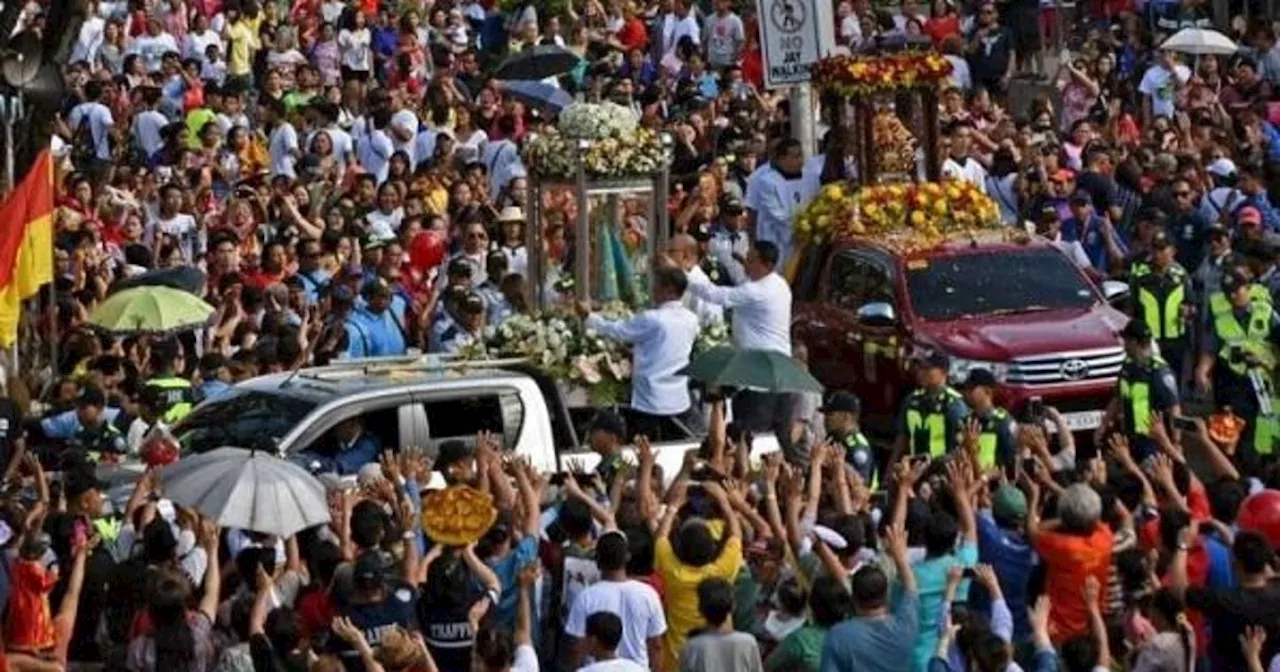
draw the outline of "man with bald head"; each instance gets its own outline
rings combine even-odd
[[[700,265],[698,242],[690,235],[686,234],[677,234],[668,241],[667,256],[685,274],[689,284],[712,282]],[[722,323],[724,318],[721,306],[697,298],[686,290],[682,299],[683,305],[698,317],[699,324],[705,326],[715,323]]]

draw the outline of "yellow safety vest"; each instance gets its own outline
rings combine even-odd
[[[1127,360],[1119,378],[1119,392],[1126,415],[1132,422],[1134,435],[1149,436],[1151,427],[1151,398],[1150,377],[1154,371],[1167,366],[1166,362],[1159,357],[1155,357],[1145,366]],[[1132,379],[1127,374],[1130,370],[1128,365],[1141,366],[1142,378]]]
[[[924,390],[917,390],[907,399],[908,407],[906,415],[908,437],[913,455],[918,452],[917,446],[921,444],[921,436],[930,456],[939,457],[945,454],[947,450],[946,413],[948,405],[960,399],[959,393],[949,387],[944,389],[936,411],[926,413],[921,410],[920,405],[927,402]]]
[[[1136,264],[1133,270],[1133,283],[1136,288],[1136,296],[1141,315],[1155,338],[1164,340],[1181,338],[1185,332],[1181,311],[1181,307],[1185,300],[1185,283],[1179,281],[1161,297],[1157,291],[1158,277],[1152,268],[1144,263]],[[1181,276],[1179,272],[1171,268],[1169,272],[1178,280]]]
[[[1272,314],[1271,304],[1251,300],[1247,325],[1241,325],[1237,319],[1230,303],[1222,292],[1211,295],[1210,302],[1214,331],[1221,344],[1218,354],[1219,361],[1237,375],[1246,375],[1249,367],[1244,361],[1239,361],[1237,355],[1242,353],[1252,356],[1269,377],[1276,364],[1275,353],[1267,339],[1270,333]]]
[[[979,447],[978,456],[980,466],[984,469],[990,469],[996,465],[997,456],[998,436],[996,430],[1008,417],[1008,413],[1003,409],[998,407],[993,409],[989,417],[983,421],[983,430],[979,438]]]
[[[179,377],[170,376],[168,377],[151,379],[144,383],[148,386],[166,390],[164,408],[160,419],[167,424],[174,424],[190,413],[194,406],[192,402],[193,394],[193,389],[190,381]]]

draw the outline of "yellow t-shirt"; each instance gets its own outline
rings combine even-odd
[[[668,624],[664,642],[664,670],[678,670],[679,653],[690,631],[707,625],[698,610],[697,586],[705,579],[717,577],[733,583],[744,562],[742,542],[740,537],[733,537],[727,540],[719,557],[710,564],[696,568],[683,565],[676,557],[669,538],[663,537],[655,542],[655,569],[662,579],[665,593],[664,603]]]
[[[240,20],[228,27],[227,31],[228,45],[228,74],[232,76],[246,76],[251,73],[253,57],[260,45],[259,37],[253,23],[247,20]]]

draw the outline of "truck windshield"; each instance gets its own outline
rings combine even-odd
[[[226,446],[270,450],[276,449],[274,443],[300,422],[316,406],[313,402],[285,395],[269,394],[254,390],[237,390],[233,388],[222,396],[198,407],[173,429],[184,451],[200,453]]]
[[[1077,269],[1057,251],[1050,247],[1021,250],[1003,250],[996,254],[965,254],[932,258],[916,267],[908,262],[907,286],[914,309],[921,318],[929,321],[950,320],[996,314],[1012,314],[1047,310],[1088,308],[1097,302],[1096,296]]]

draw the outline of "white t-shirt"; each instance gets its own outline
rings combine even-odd
[[[209,45],[217,45],[220,53],[226,54],[222,40],[219,34],[208,28],[204,33],[200,34],[192,32],[185,37],[186,57],[196,59],[204,63],[206,60],[206,51]]]
[[[511,672],[539,672],[540,668],[536,652],[530,644],[522,644],[517,647],[514,657],[514,661],[511,667]]]
[[[581,667],[578,672],[645,672],[650,668],[638,664],[630,660],[623,658],[616,658],[614,659],[597,662]]]
[[[660,598],[655,590],[647,584],[630,579],[623,581],[600,581],[583,589],[579,592],[570,609],[565,625],[566,634],[579,638],[585,637],[586,619],[591,615],[603,610],[619,615],[623,626],[623,636],[617,650],[619,658],[631,661],[647,670],[649,666],[647,640],[665,634],[667,625]]]
[[[145,234],[148,247],[156,250],[161,234],[176,238],[183,258],[187,263],[194,264],[200,251],[199,233],[196,220],[191,214],[177,213],[171,218],[162,220],[157,218],[149,222]]]
[[[170,33],[161,33],[156,36],[144,35],[137,37],[129,49],[129,53],[138,55],[148,73],[153,73],[160,70],[164,54],[170,52],[181,53],[175,40]]]
[[[378,185],[387,180],[389,172],[389,160],[394,151],[394,146],[391,140],[383,130],[375,130],[369,133],[358,136],[357,147],[357,155],[361,164],[365,170],[376,177]]]
[[[353,31],[343,29],[339,34],[338,39],[342,57],[342,66],[355,71],[369,72],[372,68],[371,35],[369,29],[365,28]]]
[[[1158,64],[1149,68],[1143,76],[1139,85],[1139,91],[1151,100],[1152,115],[1162,117],[1172,117],[1175,111],[1176,93],[1179,86],[1184,84],[1191,78],[1191,72],[1187,67],[1180,64],[1176,65],[1173,73]],[[1177,80],[1173,80],[1176,74]]]
[[[76,139],[75,135],[83,124],[87,123],[94,145],[94,153],[98,159],[110,160],[111,156],[109,137],[109,130],[114,124],[114,120],[109,108],[98,102],[84,102],[73,108],[68,117],[68,124],[73,135],[70,141],[74,143]]]
[[[287,122],[282,122],[273,129],[269,137],[268,148],[271,160],[271,176],[285,175],[291,178],[296,178],[295,164],[299,150],[299,139],[295,128]]]
[[[137,114],[134,119],[132,134],[138,146],[147,157],[153,157],[163,146],[162,129],[169,123],[167,117],[158,111],[149,109]]]
[[[100,16],[91,16],[83,22],[72,50],[70,62],[82,61],[96,62],[98,51],[103,42],[106,21]]]
[[[986,194],[986,182],[988,174],[985,168],[977,161],[968,156],[962,164],[952,157],[947,157],[941,168],[942,175],[947,178],[969,182]]]

